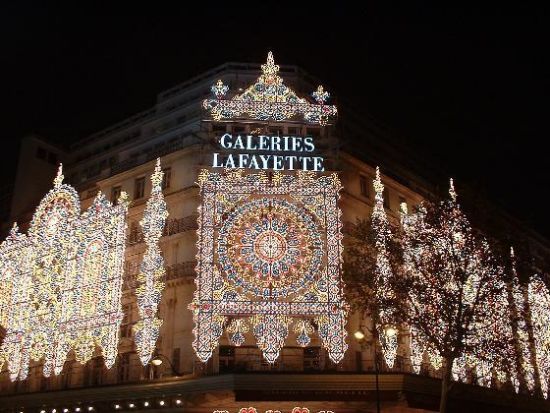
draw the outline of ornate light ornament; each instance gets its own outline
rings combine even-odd
[[[226,99],[226,95],[229,89],[220,79],[211,89],[215,99],[205,99],[202,106],[211,112],[212,116],[215,120],[228,119],[239,117],[244,114],[254,119],[282,121],[299,114],[303,115],[304,121],[325,125],[331,117],[335,117],[337,113],[337,106],[325,104],[330,95],[320,85],[312,95],[317,104],[309,103],[306,99],[298,97],[294,91],[285,85],[282,78],[278,75],[279,66],[275,64],[272,52],[268,52],[267,63],[261,66],[262,74],[253,85],[249,87],[242,93],[235,96],[231,99]]]
[[[77,361],[84,363],[92,357],[96,348],[100,348],[108,369],[114,364],[117,353],[120,325],[122,318],[121,298],[128,202],[126,193],[121,193],[117,205],[113,205],[99,192],[88,210],[81,214],[78,194],[73,187],[64,184],[61,165],[53,187],[41,201],[34,215],[27,235],[20,233],[16,224],[7,238],[0,246],[0,322],[6,330],[6,336],[0,348],[0,367],[6,361],[11,380],[27,378],[30,361],[43,359],[43,375],[60,374],[70,349],[74,351]]]
[[[266,361],[274,363],[289,333],[290,323],[295,320],[299,343],[306,346],[313,328],[309,322],[314,321],[318,329],[318,333],[332,360],[339,363],[347,349],[345,329],[347,310],[342,294],[341,267],[341,213],[337,205],[341,184],[336,174],[321,176],[301,171],[294,174],[269,173],[245,174],[243,170],[238,169],[217,173],[202,170],[198,178],[203,203],[199,208],[199,216],[196,291],[191,306],[195,322],[193,347],[199,359],[205,362],[210,358],[228,319],[233,319],[227,329],[234,344],[242,344],[249,324]]]
[[[157,341],[162,320],[157,317],[157,312],[164,287],[163,279],[165,274],[164,262],[160,253],[159,240],[162,235],[168,213],[161,186],[164,173],[162,172],[159,157],[156,164],[155,170],[151,177],[152,187],[151,195],[148,201],[140,224],[143,230],[145,241],[147,248],[137,280],[140,284],[136,290],[138,308],[141,319],[133,327],[138,355],[143,365],[148,363],[154,350]]]

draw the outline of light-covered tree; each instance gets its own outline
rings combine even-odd
[[[398,237],[403,251],[403,263],[396,281],[400,286],[394,289],[401,297],[401,303],[407,307],[403,312],[411,331],[411,359],[413,366],[418,366],[426,352],[434,368],[442,368],[441,413],[446,410],[448,392],[453,376],[458,379],[472,372],[476,375],[480,384],[488,385],[497,366],[499,349],[495,347],[497,330],[503,322],[504,312],[499,308],[507,308],[507,293],[502,269],[497,263],[485,238],[472,227],[457,202],[457,195],[451,180],[448,200],[440,202],[424,202],[414,213],[408,214],[405,207],[402,213],[402,231]]]

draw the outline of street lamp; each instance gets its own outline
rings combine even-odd
[[[166,360],[174,376],[182,376],[183,374],[178,371],[174,366],[168,357],[157,351],[156,351],[153,356],[150,362],[153,366],[157,367],[161,365],[163,363],[163,359]]]

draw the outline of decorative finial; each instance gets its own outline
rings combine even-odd
[[[313,92],[312,95],[317,102],[317,103],[322,105],[323,104],[327,101],[330,96],[330,94],[326,91],[324,89],[322,85],[319,85],[316,91]]]
[[[515,254],[513,246],[511,246],[510,249],[510,256],[512,259],[515,258]]]
[[[64,178],[63,171],[63,167],[62,163],[60,163],[56,177],[53,182],[54,182],[54,187],[57,188],[61,186],[63,182]]]
[[[164,173],[162,171],[160,163],[160,157],[156,159],[156,164],[154,172],[151,176],[151,180],[152,182],[153,188],[158,187],[161,185]]]
[[[373,182],[374,187],[376,194],[382,194],[383,190],[384,190],[384,186],[381,180],[380,171],[379,167],[377,165],[376,170],[376,176],[374,181]]]
[[[450,178],[450,182],[449,193],[453,202],[456,202],[457,200],[457,194],[454,187],[454,183],[453,178]]]
[[[211,88],[212,93],[216,96],[217,99],[222,99],[226,94],[229,88],[228,86],[223,84],[223,80],[219,79],[216,84],[214,84]]]
[[[19,228],[17,222],[14,222],[12,227],[10,231],[10,235],[13,236],[17,235],[16,234],[19,230]]]
[[[263,73],[267,78],[271,78],[276,76],[278,71],[279,71],[279,65],[275,65],[273,55],[271,51],[269,51],[266,64],[261,65],[261,68]]]

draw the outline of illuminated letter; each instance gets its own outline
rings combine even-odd
[[[247,144],[246,149],[249,150],[256,150],[258,149],[256,144],[253,139],[253,135],[247,135]]]
[[[283,136],[284,146],[284,151],[289,151],[289,146],[288,144],[289,136]]]
[[[232,148],[231,147],[232,134],[227,133],[223,135],[220,140],[220,144],[223,148],[228,149]],[[227,145],[226,140],[227,139],[229,139],[229,143]]]
[[[296,152],[297,151],[303,151],[302,144],[302,137],[292,137],[292,150]]]
[[[297,157],[295,156],[286,156],[285,159],[288,163],[288,169],[290,170],[294,170],[294,162],[297,161]]]
[[[258,149],[261,150],[268,150],[269,148],[268,142],[269,137],[264,135],[261,135],[257,138],[259,138],[259,145]]]
[[[280,147],[280,143],[281,139],[279,136],[272,136],[271,139],[271,150],[274,151],[281,151]],[[277,149],[274,148],[276,147]]]
[[[305,151],[308,152],[313,152],[315,149],[315,147],[313,143],[313,138],[311,137],[305,137],[304,139]]]
[[[251,155],[250,161],[249,164],[249,168],[254,169],[261,169],[258,164],[257,156],[255,155]]]
[[[262,159],[262,165],[263,163],[262,169],[268,169],[268,163],[271,156],[272,155],[260,155],[261,161]]]
[[[323,158],[321,157],[313,157],[314,169],[312,170],[317,171],[323,171],[325,170],[323,164]]]
[[[283,157],[281,156],[274,155],[273,158],[273,169],[276,170],[282,170],[284,169],[283,164]]]
[[[212,166],[215,167],[223,167],[223,164],[219,164],[218,161],[218,159],[219,153],[214,153],[213,164]]]
[[[250,156],[251,155],[245,154],[239,154],[239,168],[243,168],[247,167],[248,162],[247,162]]]
[[[235,164],[234,162],[233,155],[231,154],[229,154],[225,165],[226,168],[235,168]]]
[[[233,145],[233,149],[245,149],[244,146],[242,139],[240,135],[238,135]]]

